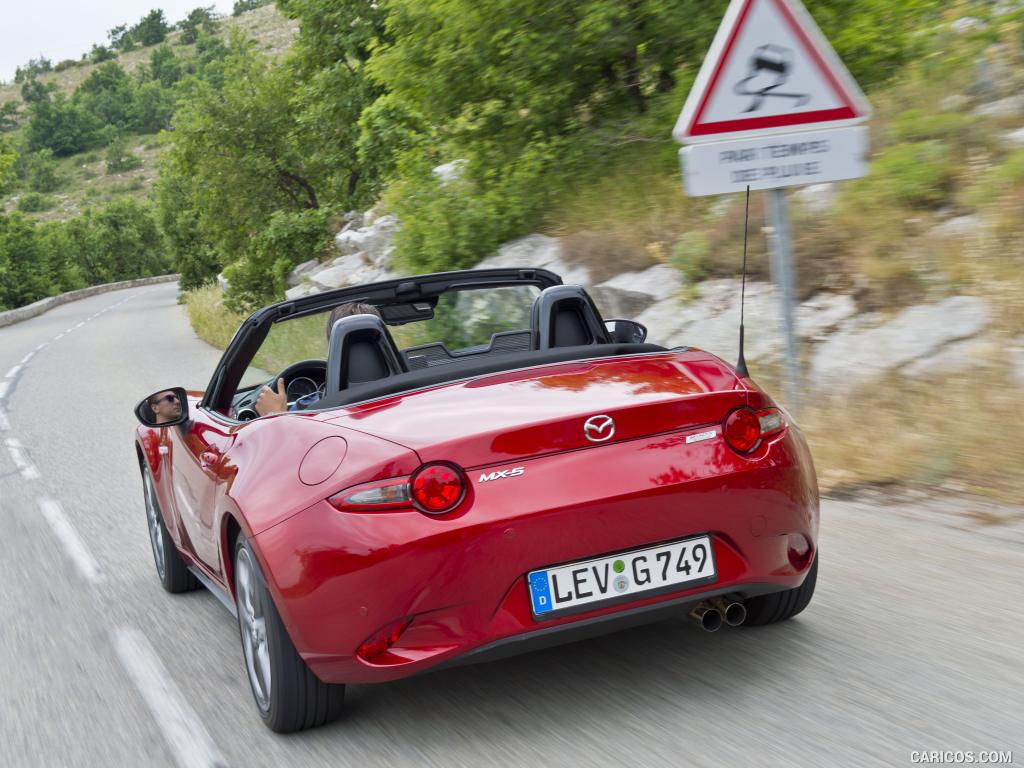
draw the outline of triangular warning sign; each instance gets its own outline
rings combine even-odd
[[[732,0],[672,134],[680,143],[693,143],[751,135],[847,125],[863,121],[871,112],[863,94],[799,0]]]

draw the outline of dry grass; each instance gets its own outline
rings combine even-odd
[[[1024,429],[1024,414],[1019,405],[1021,386],[1010,379],[1009,371],[992,364],[961,374],[914,380],[895,377],[865,386],[842,398],[810,402],[801,420],[817,466],[821,488],[826,492],[874,485],[917,484],[947,491],[975,493],[1018,504],[1024,489],[1024,444],[1017,437]]]

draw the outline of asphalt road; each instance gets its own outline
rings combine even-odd
[[[527,765],[635,766],[910,765],[913,750],[1012,750],[1015,761],[1024,761],[1024,561],[1018,527],[961,525],[956,501],[943,506],[825,502],[822,512],[821,563],[817,596],[805,614],[782,626],[703,633],[683,618],[574,645],[379,686],[350,686],[347,716],[328,727],[284,738],[263,729],[250,696],[234,621],[207,592],[168,596],[157,583],[148,542],[132,437],[134,402],[155,389],[176,385],[203,388],[219,354],[195,338],[169,284],[109,293],[60,307],[40,317],[0,330],[0,602],[0,765],[460,766]]]

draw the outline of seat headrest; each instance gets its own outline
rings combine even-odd
[[[326,390],[328,394],[341,391],[353,385],[375,381],[406,372],[407,368],[381,318],[369,313],[341,318],[332,327],[328,349]]]
[[[550,287],[542,291],[534,302],[531,320],[535,349],[548,349],[562,347],[609,343],[609,337],[599,313],[591,298],[581,286],[563,285]]]

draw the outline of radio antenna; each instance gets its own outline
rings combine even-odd
[[[749,378],[749,374],[746,363],[744,353],[744,317],[745,295],[745,285],[747,258],[748,224],[749,218],[749,206],[750,188],[748,184],[746,188],[746,200],[745,207],[743,253],[742,270],[741,297],[741,314],[739,332],[739,356],[736,368],[736,373],[742,377]]]

